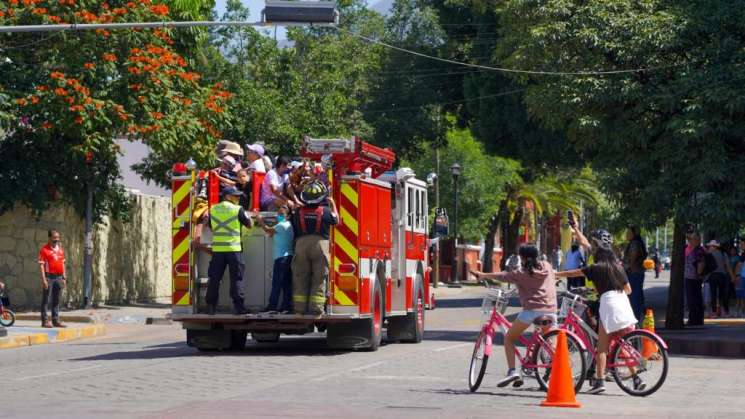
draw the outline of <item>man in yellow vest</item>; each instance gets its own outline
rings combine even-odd
[[[239,204],[242,192],[231,186],[223,189],[221,202],[210,209],[209,220],[211,226],[213,239],[211,248],[212,256],[208,270],[209,278],[206,297],[209,314],[215,314],[216,308],[218,302],[220,282],[227,266],[229,268],[230,278],[230,295],[233,301],[234,314],[244,314],[248,312],[244,305],[243,279],[244,267],[242,256],[241,225],[248,227],[252,226],[251,218]]]
[[[291,266],[293,277],[293,294],[294,310],[296,314],[309,314],[318,316],[323,314],[326,300],[326,289],[325,284],[329,271],[329,241],[330,227],[337,224],[339,219],[335,203],[332,198],[328,196],[328,190],[322,182],[316,180],[306,186],[300,194],[300,198],[305,205],[294,213],[293,220],[296,242],[294,255]]]

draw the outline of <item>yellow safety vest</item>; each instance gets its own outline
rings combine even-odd
[[[239,252],[242,250],[241,241],[241,226],[238,216],[241,207],[228,201],[222,201],[210,209],[210,218],[213,235],[212,252]]]

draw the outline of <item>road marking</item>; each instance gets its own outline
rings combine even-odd
[[[433,352],[441,352],[449,350],[473,345],[473,343],[462,343],[460,344],[454,345],[438,348],[433,350]]]
[[[360,367],[354,368],[349,370],[349,372],[354,372],[361,371],[375,367],[387,363],[384,361],[380,361],[374,363],[368,364]]]
[[[358,378],[362,379],[375,380],[381,380],[386,381],[390,380],[407,381],[453,381],[442,377],[420,376],[404,376],[382,375],[377,375],[375,376],[359,376]]]
[[[327,379],[339,376],[352,372],[357,372],[376,367],[385,363],[385,361],[379,361],[372,363],[368,364],[355,368],[347,370],[342,371],[338,371],[333,373],[327,374],[310,380],[315,382],[328,380]]]
[[[60,375],[93,369],[100,368],[104,365],[95,365],[93,366],[86,367],[70,370],[68,370],[50,373],[32,376],[28,376],[16,379],[16,381],[22,381],[34,379]]]

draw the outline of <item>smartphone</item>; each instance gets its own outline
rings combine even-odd
[[[576,227],[576,223],[574,217],[573,211],[572,210],[568,210],[567,213],[568,225],[573,228]]]

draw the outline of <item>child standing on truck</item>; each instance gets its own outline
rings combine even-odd
[[[259,218],[259,223],[267,234],[273,238],[273,256],[274,260],[272,280],[272,285],[268,305],[263,311],[267,313],[275,313],[278,311],[284,314],[289,314],[293,312],[292,289],[292,278],[291,265],[292,261],[294,233],[293,228],[289,219],[289,207],[285,204],[278,206],[277,217],[277,224],[271,227],[265,225],[263,219]],[[278,307],[280,292],[282,296],[282,304]]]

